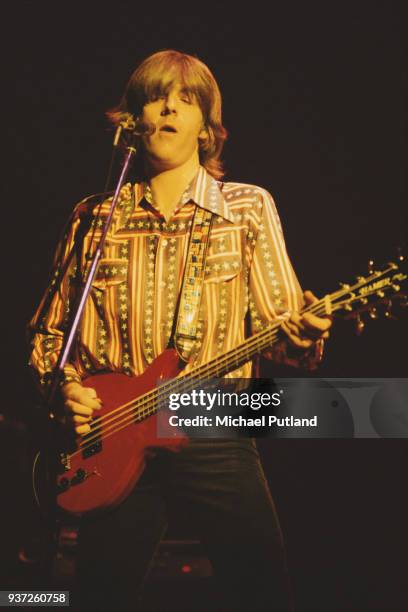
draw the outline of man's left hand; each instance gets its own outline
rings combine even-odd
[[[307,350],[316,342],[321,339],[327,339],[329,336],[329,329],[333,323],[329,316],[317,316],[309,312],[305,313],[300,313],[294,312],[290,317],[282,323],[281,328],[284,331],[292,345],[299,349]],[[304,293],[305,305],[311,305],[319,300],[310,290]]]

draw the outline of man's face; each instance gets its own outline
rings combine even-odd
[[[196,157],[198,164],[198,137],[205,135],[202,112],[194,95],[186,91],[182,85],[175,83],[167,93],[145,104],[140,118],[155,125],[156,131],[150,136],[144,136],[144,141],[147,163],[156,170],[166,170],[180,166]]]

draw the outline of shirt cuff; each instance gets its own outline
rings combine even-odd
[[[59,385],[61,387],[71,382],[77,382],[81,384],[82,380],[74,366],[70,364],[66,364],[62,373],[60,377]]]

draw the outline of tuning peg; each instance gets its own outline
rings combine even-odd
[[[365,323],[361,318],[359,314],[356,318],[355,323],[355,328],[357,335],[361,335],[364,330],[365,326]]]
[[[376,308],[374,307],[370,307],[372,308],[369,308],[368,312],[371,319],[378,319],[378,312]]]
[[[365,277],[363,276],[356,276],[356,279],[358,283],[364,282],[365,281]]]
[[[396,318],[392,313],[392,307],[393,305],[392,300],[388,300],[386,304],[386,309],[384,313],[384,316],[388,319],[396,319]]]
[[[349,284],[340,282],[339,284],[341,288],[345,290],[349,290],[350,289],[350,285]]]
[[[403,253],[403,249],[401,247],[397,247],[397,259],[401,262],[405,261],[405,257]]]

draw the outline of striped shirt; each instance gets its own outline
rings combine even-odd
[[[87,300],[76,343],[63,382],[81,379],[96,372],[107,370],[133,375],[140,375],[167,346],[171,335],[187,255],[190,230],[196,205],[214,213],[208,248],[197,332],[193,348],[194,356],[186,369],[205,363],[239,345],[248,335],[261,331],[271,322],[300,309],[303,303],[302,292],[286,251],[282,230],[273,199],[267,191],[257,186],[231,182],[219,183],[201,167],[196,176],[185,192],[168,223],[154,206],[145,183],[127,184],[123,187],[90,294]],[[51,283],[30,325],[32,344],[30,364],[35,370],[42,385],[46,385],[55,366],[88,254],[94,250],[109,210],[111,198],[103,202],[98,214],[97,198],[93,196],[79,203],[75,209],[56,254]],[[251,377],[251,362],[229,374],[235,377]],[[290,362],[281,346],[273,352],[276,360]]]

